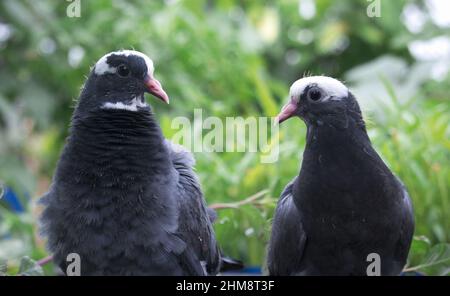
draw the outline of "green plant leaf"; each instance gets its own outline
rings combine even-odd
[[[24,276],[39,276],[44,275],[43,269],[42,268],[38,263],[27,256],[26,256],[21,259],[21,260],[18,274]]]
[[[1,179],[0,182],[0,200],[1,200],[4,194],[4,190],[5,192]]]
[[[7,271],[7,264],[6,260],[1,260],[0,258],[0,276],[5,276]]]
[[[432,247],[423,260],[419,265],[407,269],[404,271],[422,271],[428,274],[439,275],[443,276],[444,275],[450,275],[450,244],[445,243],[441,243]]]
[[[416,254],[414,255],[419,256],[422,258],[428,253],[431,247],[431,243],[429,239],[425,236],[415,236],[412,243],[410,252]]]

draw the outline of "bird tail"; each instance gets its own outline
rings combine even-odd
[[[234,271],[241,270],[245,267],[242,261],[225,256],[223,256],[222,255],[221,260],[220,272],[230,271]]]

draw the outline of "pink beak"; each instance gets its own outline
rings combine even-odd
[[[279,124],[286,120],[294,115],[297,109],[297,103],[295,100],[291,99],[282,109],[276,118],[275,121]]]
[[[146,90],[151,94],[160,99],[166,103],[169,104],[169,98],[168,96],[162,87],[161,83],[157,80],[147,75],[144,81],[147,88]]]

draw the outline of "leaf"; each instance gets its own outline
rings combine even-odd
[[[5,191],[4,188],[3,184],[2,183],[0,179],[0,200],[1,200],[3,196]]]
[[[430,240],[425,236],[414,236],[414,238],[411,247],[411,253],[414,253],[415,256],[420,256],[420,258],[422,258],[427,255],[429,251],[431,246]]]
[[[43,269],[42,268],[38,263],[27,256],[26,256],[21,259],[21,260],[18,274],[24,276],[39,276],[44,275]]]
[[[271,91],[266,80],[264,78],[259,69],[255,68],[253,75],[254,82],[257,95],[260,100],[265,116],[275,116],[279,110]]]
[[[424,272],[428,274],[439,275],[450,275],[450,244],[445,243],[441,243],[432,247],[425,257],[423,261],[418,265],[407,269],[404,271],[415,271],[419,270]]]
[[[5,276],[7,271],[7,264],[6,260],[1,260],[0,258],[0,276]]]

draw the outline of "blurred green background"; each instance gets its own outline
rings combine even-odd
[[[41,268],[32,262],[47,257],[43,240],[36,231],[39,209],[35,201],[47,190],[65,138],[76,98],[90,68],[100,56],[113,50],[134,48],[147,54],[155,61],[157,76],[172,99],[169,106],[149,99],[168,139],[177,132],[171,128],[171,119],[178,116],[192,118],[194,108],[203,108],[203,116],[275,116],[286,99],[290,83],[306,74],[322,74],[339,78],[346,82],[359,99],[365,114],[370,136],[377,150],[390,167],[406,184],[414,203],[416,222],[415,237],[407,268],[431,274],[450,274],[450,100],[450,33],[449,0],[398,1],[383,0],[379,2],[379,17],[368,17],[367,8],[375,2],[363,0],[314,0],[247,1],[241,0],[196,1],[168,0],[164,1],[80,0],[80,17],[68,17],[66,13],[71,2],[61,1],[1,0],[0,5],[0,183],[6,193],[0,203],[0,273],[14,274],[18,272],[41,273]],[[298,173],[305,140],[305,126],[300,120],[285,122],[280,130],[280,159],[274,164],[262,164],[258,153],[196,153],[197,168],[208,203],[232,203],[258,194],[250,204],[221,210],[215,228],[220,245],[226,254],[241,259],[249,266],[263,265],[274,207],[282,189]],[[45,264],[44,274],[55,274],[51,264]],[[13,204],[14,196],[21,204]]]

